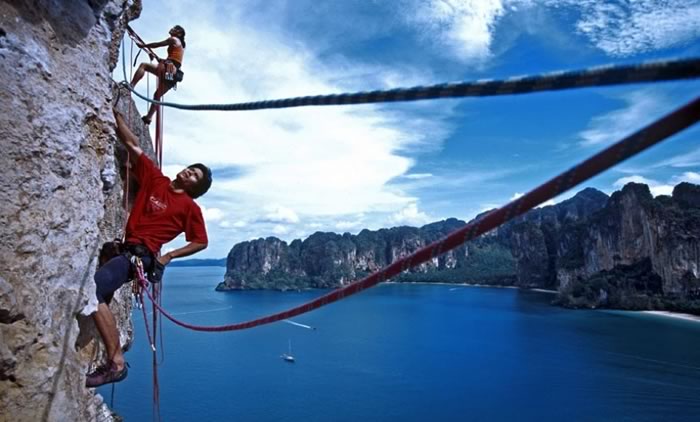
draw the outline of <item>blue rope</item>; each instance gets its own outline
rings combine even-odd
[[[700,77],[700,58],[669,61],[657,61],[633,65],[596,67],[578,71],[556,72],[539,75],[509,78],[504,80],[483,80],[471,82],[462,82],[375,91],[311,96],[230,104],[212,104],[190,105],[167,102],[155,101],[138,93],[125,81],[121,83],[139,97],[148,102],[164,106],[187,110],[239,111],[309,106],[342,105],[425,100],[440,98],[475,97],[522,94],[536,92],[658,81],[665,81],[696,78]]]

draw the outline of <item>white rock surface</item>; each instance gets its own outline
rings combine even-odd
[[[86,372],[103,356],[91,318],[79,315],[95,309],[96,301],[93,277],[97,251],[102,242],[121,235],[124,217],[122,202],[122,169],[116,169],[114,122],[111,103],[113,95],[110,73],[115,64],[125,23],[139,15],[141,0],[101,0],[81,1],[41,0],[29,2],[0,0],[0,115],[0,363],[0,421],[77,421],[110,420],[114,417],[101,399],[84,386]],[[128,345],[131,339],[130,302],[127,288],[111,305],[119,322],[121,340]],[[140,122],[134,112],[132,126]]]

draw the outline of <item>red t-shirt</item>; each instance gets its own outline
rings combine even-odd
[[[171,180],[162,173],[146,155],[142,154],[137,161],[136,167],[134,171],[139,184],[139,190],[126,227],[126,242],[142,244],[155,254],[159,252],[162,246],[184,232],[187,242],[208,243],[208,239],[205,225],[201,210],[194,200],[186,193],[176,193],[170,188]]]

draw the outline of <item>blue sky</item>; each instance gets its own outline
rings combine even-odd
[[[420,225],[450,217],[468,220],[483,211],[504,204],[700,94],[700,81],[682,81],[502,97],[437,100],[398,104],[320,107],[240,112],[192,112],[167,109],[165,113],[165,174],[173,175],[190,162],[204,162],[214,169],[213,189],[198,201],[204,210],[211,246],[196,257],[224,257],[236,242],[272,235],[288,241],[320,231],[349,232],[401,225]],[[650,60],[700,56],[700,0],[657,1],[523,0],[337,0],[333,1],[281,0],[250,1],[146,0],[142,16],[131,25],[148,42],[164,39],[171,25],[180,24],[187,30],[184,64],[185,80],[165,100],[184,103],[227,103],[309,95],[382,89],[580,69],[601,64],[624,64]],[[560,201],[589,185],[610,194],[631,180],[649,183],[654,194],[668,194],[679,181],[700,182],[700,129],[696,126],[555,199]],[[115,79],[122,80],[121,63],[114,72]],[[181,238],[168,246],[176,247],[184,243]],[[137,100],[142,114],[147,105]],[[145,79],[138,88],[146,92]]]

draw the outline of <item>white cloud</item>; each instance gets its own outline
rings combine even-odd
[[[389,221],[394,225],[402,225],[419,226],[424,224],[430,222],[430,217],[426,213],[419,211],[416,203],[412,203],[390,216]]]
[[[288,233],[290,231],[288,227],[281,225],[276,225],[272,228],[272,232],[277,235],[284,235]]]
[[[700,2],[692,0],[638,0],[621,4],[590,0],[567,0],[563,2],[582,8],[582,15],[576,26],[577,31],[589,38],[597,48],[612,56],[629,56],[645,52],[666,48],[695,41],[700,34]]]
[[[440,163],[435,165],[437,171],[433,173],[428,177],[408,177],[404,176],[393,182],[391,185],[405,192],[415,192],[426,191],[435,192],[439,190],[448,192],[461,191],[466,187],[485,186],[492,184],[499,183],[515,174],[523,172],[527,170],[529,166],[500,166],[497,168],[492,168],[477,166],[465,159],[466,165],[461,163],[452,167],[446,166]],[[410,202],[415,202],[416,198],[412,198]]]
[[[288,223],[298,223],[299,219],[298,215],[292,209],[281,206],[274,207],[267,207],[267,213],[265,217],[267,221],[273,222]]]
[[[163,174],[171,179],[175,179],[175,178],[179,172],[183,170],[183,168],[187,166],[186,165],[174,164],[167,164],[163,166],[161,170]]]
[[[556,205],[557,202],[553,199],[549,199],[551,200],[546,201],[543,203],[537,206],[536,208],[540,208],[553,205]]]
[[[340,220],[342,221],[338,221],[335,225],[335,228],[341,231],[347,231],[347,230],[360,227],[362,223],[361,221],[352,221]]]
[[[613,57],[623,57],[693,43],[700,34],[700,2],[696,0],[637,0],[629,2],[609,2],[594,0],[434,0],[425,1],[417,0],[409,8],[409,20],[420,24],[428,37],[444,45],[462,61],[480,64],[492,58],[494,54],[494,35],[498,24],[506,14],[515,13],[528,9],[549,9],[560,10],[566,8],[568,14],[576,16],[574,26],[569,30],[585,36],[594,47]],[[514,38],[519,31],[538,32],[544,36],[551,36],[552,29],[538,22],[533,26],[524,21],[521,28],[508,28],[509,31],[515,31]],[[524,14],[521,19],[530,19]]]
[[[632,175],[634,176],[629,176],[621,178],[617,180],[612,185],[617,188],[623,188],[626,184],[634,182],[634,183],[638,183],[650,185],[657,185],[660,183],[655,180],[646,178],[646,177],[639,175]]]
[[[579,134],[581,146],[606,146],[620,140],[649,123],[655,118],[660,115],[666,103],[665,99],[653,89],[643,89],[623,94],[620,99],[627,103],[626,107],[593,118],[586,129]]]
[[[215,208],[209,208],[201,205],[201,208],[205,221],[213,221],[211,222],[219,221],[223,219],[225,215],[221,209]]]
[[[700,184],[700,173],[696,172],[685,172],[680,175],[674,176],[671,180],[672,185],[676,185],[682,182],[686,182],[696,184]]]
[[[558,202],[554,199],[550,199],[539,205],[534,208],[540,208],[552,205],[554,205]],[[524,196],[525,195],[524,193],[516,192],[517,193],[513,194],[509,200],[509,202],[511,202],[520,198]]]
[[[673,185],[658,185],[654,186],[649,186],[651,194],[655,197],[661,195],[671,195],[674,187]]]
[[[432,0],[426,2],[420,1],[415,4],[415,8],[410,19],[427,27],[428,34],[449,47],[463,61],[483,62],[491,57],[491,48],[493,40],[493,32],[497,19],[505,13],[502,0]]]
[[[691,167],[695,167],[700,166],[700,147],[688,153],[679,155],[678,155],[662,161],[654,165],[653,167],[662,167],[667,166],[679,168]]]
[[[417,180],[422,179],[431,178],[433,175],[430,173],[415,173],[411,174],[407,174],[403,175],[404,178],[409,179]]]
[[[647,184],[653,196],[666,195],[671,195],[673,190],[676,185],[682,182],[687,182],[696,184],[700,184],[700,173],[694,172],[685,172],[681,174],[673,176],[666,183],[644,177],[640,175],[636,175],[620,178],[612,184],[618,189],[631,182]]]
[[[242,229],[248,226],[248,222],[240,220],[233,222],[229,220],[223,220],[218,223],[218,224],[220,228],[227,229]]]
[[[491,203],[484,203],[479,205],[479,213],[492,210],[500,207],[505,204]]]

